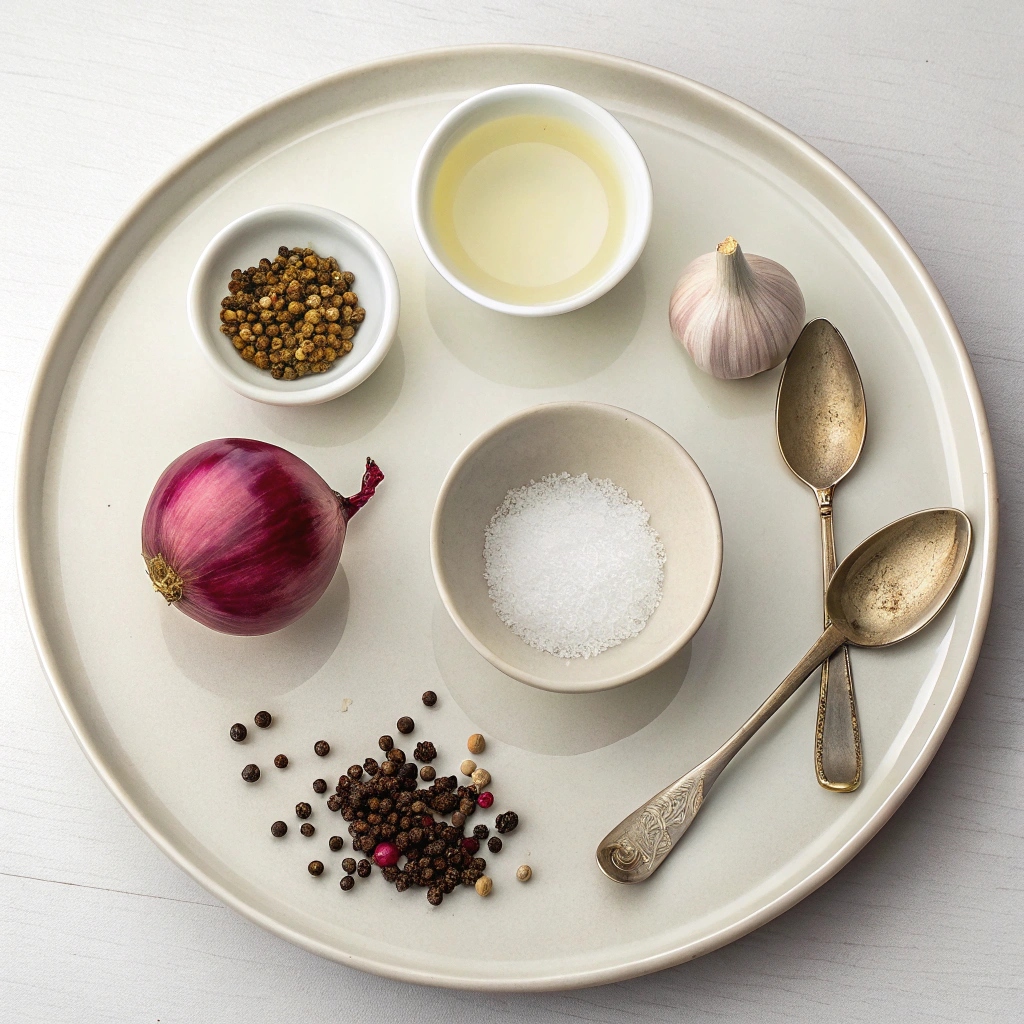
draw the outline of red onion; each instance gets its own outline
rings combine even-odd
[[[215,630],[236,635],[261,635],[281,629],[308,611],[325,592],[339,564],[348,521],[372,496],[384,473],[368,458],[360,492],[347,499],[336,492],[305,462],[278,446],[254,440],[227,438],[202,443],[177,458],[161,475],[149,500],[142,525],[142,552],[154,588],[184,613]]]

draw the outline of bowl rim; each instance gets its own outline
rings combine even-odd
[[[222,227],[205,246],[192,272],[187,289],[187,314],[192,333],[208,361],[220,378],[239,394],[261,403],[283,406],[299,406],[319,404],[343,395],[368,379],[385,358],[396,336],[400,309],[400,290],[396,272],[388,254],[372,234],[355,221],[332,209],[304,203],[282,203],[251,210]],[[384,299],[381,327],[363,358],[350,369],[326,378],[322,383],[299,390],[288,390],[269,377],[274,386],[255,384],[245,379],[216,355],[221,335],[209,327],[200,306],[199,292],[214,259],[240,231],[252,224],[282,214],[301,214],[327,223],[334,229],[347,236],[368,255],[380,280]]]
[[[499,86],[476,93],[451,109],[435,127],[421,149],[414,168],[412,184],[412,217],[417,237],[431,264],[445,280],[469,299],[498,312],[525,317],[552,316],[578,309],[595,301],[613,288],[632,270],[647,245],[653,221],[653,184],[645,158],[637,143],[618,119],[598,103],[579,93],[557,86],[540,83],[513,83]],[[426,190],[429,173],[436,167],[438,151],[453,129],[480,108],[505,97],[544,95],[553,100],[556,107],[570,106],[584,111],[605,127],[627,162],[637,168],[637,180],[622,183],[636,202],[635,222],[639,231],[628,232],[611,266],[596,282],[566,298],[547,303],[527,304],[508,303],[492,298],[469,285],[451,269],[432,243],[427,229]],[[629,234],[636,234],[630,244]]]
[[[710,612],[721,581],[724,542],[720,515],[715,497],[700,467],[679,441],[659,425],[635,412],[611,404],[588,401],[560,401],[534,405],[508,416],[481,433],[467,445],[452,464],[439,490],[432,515],[430,533],[430,549],[431,565],[436,587],[446,610],[462,634],[483,657],[506,675],[543,690],[573,694],[602,691],[628,683],[655,670],[675,655],[692,639]],[[699,610],[678,636],[647,660],[634,668],[567,687],[508,663],[480,640],[458,612],[441,564],[440,541],[444,507],[456,480],[467,463],[484,445],[516,423],[569,408],[586,409],[601,415],[628,416],[630,421],[641,429],[668,443],[677,453],[695,480],[705,499],[704,504],[714,529],[713,570]]]

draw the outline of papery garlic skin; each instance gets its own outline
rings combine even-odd
[[[670,300],[669,320],[673,332],[702,370],[722,379],[746,378],[780,364],[788,355],[805,323],[805,301],[793,274],[776,262],[758,255],[745,255],[735,239],[728,237],[718,246],[717,251],[699,256],[684,269]]]

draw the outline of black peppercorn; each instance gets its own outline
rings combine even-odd
[[[519,822],[518,815],[513,811],[508,811],[496,816],[495,823],[496,830],[500,833],[504,834],[512,831],[517,827]]]
[[[443,900],[443,891],[442,887],[438,885],[434,885],[429,888],[427,894],[427,901],[433,906],[440,906]]]
[[[353,781],[358,781],[363,776],[363,768],[359,765],[354,764],[348,768],[347,773],[348,778]]]
[[[315,860],[309,863],[308,868],[309,873],[314,876],[318,876],[322,874],[324,870],[324,866],[322,862]]]
[[[287,833],[288,825],[283,821],[276,821],[272,824],[271,829],[272,835],[278,838],[282,837]]]
[[[324,757],[330,752],[330,746],[328,742],[324,740],[319,740],[314,745],[314,751],[317,756]]]
[[[488,850],[492,853],[498,853],[502,848],[502,840],[497,836],[493,836],[488,840],[487,845]]]
[[[412,732],[415,726],[412,718],[407,716],[402,716],[396,724],[398,731],[403,734],[408,734]]]
[[[230,728],[229,733],[230,737],[233,741],[240,742],[245,741],[247,734],[247,729],[242,723],[235,723]]]
[[[427,689],[422,695],[422,701],[425,706],[432,707],[437,703],[437,696],[435,692]]]
[[[282,769],[287,768],[289,761],[287,756],[283,754],[279,754],[274,759],[274,763],[277,768]]]
[[[386,753],[394,747],[394,739],[389,735],[384,735],[379,738],[378,743],[380,749]]]
[[[342,806],[342,801],[340,796],[336,794],[332,794],[327,801],[327,806],[330,811],[337,812]]]
[[[383,777],[390,777],[395,776],[398,770],[398,767],[393,761],[386,760],[380,765],[379,770]]]
[[[241,776],[246,782],[253,783],[259,780],[261,772],[258,766],[254,764],[248,764],[242,769]]]
[[[354,880],[350,875],[346,874],[341,879],[339,884],[342,891],[350,891],[354,886]]]
[[[320,794],[326,792],[327,784],[324,779],[317,779],[313,781],[312,787],[315,793]]]
[[[342,860],[342,867],[344,871],[350,875],[356,871],[357,867],[356,861],[353,858],[349,857]]]
[[[429,782],[434,780],[436,775],[435,769],[430,764],[424,766],[419,770],[419,775],[422,780]]]
[[[356,871],[359,876],[364,878],[369,876],[371,872],[371,865],[369,860],[365,859],[361,859],[357,864]]]
[[[300,828],[300,831],[302,835],[308,838],[314,834],[316,828],[310,823],[305,821]]]
[[[487,826],[482,823],[474,827],[473,832],[474,837],[483,842],[489,836],[489,830]]]
[[[332,836],[329,840],[329,847],[334,852],[341,850],[344,844],[343,838],[339,836]]]
[[[399,766],[405,763],[406,757],[404,751],[398,748],[393,748],[387,752],[387,759]]]
[[[272,717],[269,712],[261,711],[255,715],[254,720],[256,726],[262,729],[268,728],[272,722]]]
[[[416,746],[414,752],[414,758],[419,761],[424,762],[431,762],[436,758],[437,754],[435,745],[429,741],[421,741]]]
[[[300,802],[295,807],[296,816],[301,819],[306,819],[310,817],[312,810],[311,806],[308,803]]]

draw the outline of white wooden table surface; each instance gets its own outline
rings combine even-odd
[[[1010,1021],[1024,1019],[1024,636],[1021,629],[1024,477],[1024,275],[1024,7],[1016,0],[519,0],[216,0],[3,0],[0,32],[0,352],[0,660],[0,1022],[367,1021],[734,1021]],[[961,713],[924,779],[886,828],[841,874],[776,922],[713,955],[651,977],[591,991],[522,997],[426,990],[371,977],[314,957],[254,927],[221,905],[165,859],[134,825],[88,767],[50,694],[30,642],[16,583],[10,535],[13,467],[21,413],[40,352],[73,281],[114,223],[153,180],[214,132],[255,105],[312,78],[369,59],[418,48],[482,41],[543,42],[607,51],[677,71],[742,99],[793,129],[848,171],[896,221],[936,279],[966,339],[985,397],[994,437],[1002,503],[999,578],[985,649]]]

